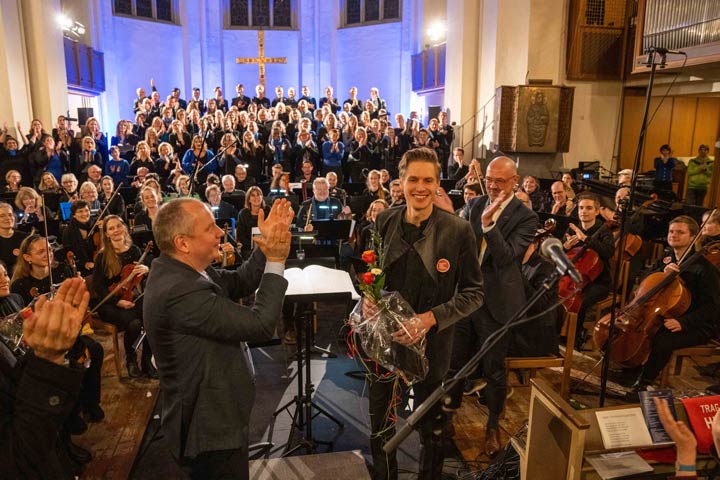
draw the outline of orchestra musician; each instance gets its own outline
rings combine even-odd
[[[152,354],[146,338],[143,343],[141,367],[138,367],[136,352],[132,345],[140,337],[142,325],[142,300],[121,298],[121,292],[116,292],[104,303],[98,307],[98,302],[103,300],[116,290],[117,285],[126,280],[128,275],[133,278],[144,276],[149,270],[149,258],[143,263],[138,263],[143,254],[139,247],[133,244],[127,225],[118,216],[110,215],[103,219],[102,234],[102,249],[97,255],[93,277],[92,286],[94,293],[94,305],[102,321],[113,324],[121,331],[125,332],[124,337],[125,357],[128,374],[131,378],[137,378],[145,374],[151,378],[157,378],[157,371],[150,361]],[[124,267],[133,265],[132,269]]]
[[[652,348],[648,359],[643,366],[642,370],[629,395],[631,400],[637,401],[637,392],[644,390],[651,384],[669,361],[674,350],[707,343],[712,338],[717,336],[717,313],[720,308],[720,271],[705,258],[700,258],[688,265],[678,262],[692,246],[693,239],[700,229],[697,222],[690,217],[682,215],[675,218],[669,224],[667,239],[670,250],[669,254],[655,263],[642,277],[657,272],[678,272],[691,298],[691,303],[685,313],[677,318],[665,318],[660,328],[652,340]]]
[[[82,276],[86,276],[93,272],[94,264],[95,246],[92,236],[88,234],[92,228],[92,222],[89,205],[85,200],[77,200],[71,204],[71,218],[69,223],[62,232],[62,243],[64,247],[75,255],[75,260],[78,270]]]
[[[296,218],[296,224],[304,228],[305,231],[313,231],[312,221],[316,219],[320,221],[338,219],[349,219],[351,215],[349,207],[344,205],[336,198],[329,196],[329,183],[325,177],[318,177],[313,180],[313,197],[303,202]]]
[[[19,295],[24,305],[28,305],[39,296],[47,293],[55,294],[56,285],[73,276],[71,269],[67,265],[60,263],[50,269],[54,261],[54,255],[45,237],[33,233],[22,242],[15,270],[10,283],[11,292]],[[73,410],[73,414],[66,425],[66,432],[77,434],[84,432],[88,427],[79,413],[84,412],[86,421],[99,422],[104,418],[104,412],[100,406],[101,394],[101,371],[104,355],[103,346],[87,335],[77,335],[79,328],[76,332],[76,341],[69,358],[74,365],[85,370],[80,400]],[[86,350],[89,355],[89,363],[86,369],[83,365]]]
[[[400,175],[407,204],[401,207],[384,210],[377,218],[378,231],[382,237],[386,254],[385,258],[386,290],[398,291],[417,313],[416,317],[404,324],[406,328],[393,333],[393,340],[403,345],[414,344],[425,336],[429,370],[425,380],[413,384],[414,404],[419,405],[443,380],[449,367],[455,323],[478,308],[483,299],[482,278],[476,256],[475,239],[469,224],[452,213],[451,201],[439,187],[440,167],[435,152],[426,147],[406,151],[400,163]],[[381,448],[394,433],[394,420],[388,416],[388,405],[392,404],[394,396],[393,383],[371,376],[369,398],[372,433],[370,439],[375,474],[377,479],[398,479],[398,470],[395,452],[387,454]],[[436,404],[419,425],[421,443],[419,479],[426,480],[442,478],[443,443],[433,436],[433,430],[445,428],[446,420],[436,418],[441,412],[440,404]],[[436,201],[442,203],[442,208],[435,206]],[[387,371],[378,366],[381,375]]]
[[[708,211],[703,214],[702,220],[704,225],[700,236],[698,240],[698,245],[702,247],[714,242],[720,241],[720,210],[716,210],[712,211]]]
[[[575,205],[568,197],[566,188],[566,184],[560,181],[556,181],[551,186],[551,193],[553,198],[553,202],[549,213],[560,216],[577,216],[577,212],[575,210]]]
[[[587,310],[608,296],[611,280],[609,262],[613,255],[615,247],[613,236],[609,228],[605,227],[603,222],[598,219],[600,204],[599,198],[594,193],[583,193],[577,196],[577,211],[579,220],[579,226],[571,222],[563,240],[564,250],[569,251],[577,247],[584,247],[596,253],[603,265],[601,273],[595,280],[583,286],[582,293],[582,302],[578,313],[577,326],[576,347],[580,348],[585,342],[585,331],[582,327]],[[569,255],[571,259],[575,255]]]
[[[160,373],[163,417],[162,430],[175,459],[188,467],[191,478],[249,478],[248,455],[248,431],[255,390],[245,342],[271,340],[280,317],[282,301],[288,283],[283,277],[285,261],[291,248],[289,227],[294,215],[287,200],[276,200],[267,218],[259,212],[258,227],[263,235],[254,241],[258,246],[249,259],[235,271],[211,268],[224,232],[218,227],[208,206],[194,199],[182,198],[166,203],[159,211],[153,227],[154,236],[162,253],[154,262],[146,290],[145,313],[148,334]],[[239,304],[235,301],[257,290],[253,308]]]
[[[454,339],[451,372],[459,370],[480,347],[487,337],[497,331],[518,311],[525,301],[523,277],[521,271],[521,263],[527,249],[534,237],[538,224],[538,217],[533,211],[526,208],[514,195],[514,188],[519,179],[514,161],[507,157],[497,157],[488,164],[484,180],[488,194],[471,200],[469,217],[479,248],[472,253],[480,262],[483,280],[487,286],[497,286],[494,292],[485,296],[485,303],[457,323]],[[499,422],[506,396],[506,375],[505,360],[511,337],[506,334],[483,358],[481,365],[483,375],[487,381],[486,396],[489,413],[486,428],[484,451],[490,458],[500,452]],[[463,388],[459,383],[451,393],[450,409],[460,408]],[[475,171],[480,172],[478,164]]]

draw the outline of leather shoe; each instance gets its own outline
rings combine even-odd
[[[142,366],[141,368],[143,373],[148,377],[152,379],[159,379],[158,371],[152,363],[150,358],[145,359],[145,357],[142,362]]]
[[[80,464],[85,464],[90,462],[92,458],[92,454],[87,450],[79,446],[68,440],[65,446],[69,457],[74,461]]]
[[[487,428],[486,431],[485,447],[484,448],[485,452],[488,457],[493,458],[500,450],[500,441],[499,430],[495,428]]]
[[[142,376],[142,372],[138,366],[136,361],[129,361],[128,363],[127,361],[127,366],[128,374],[130,378],[138,378]]]

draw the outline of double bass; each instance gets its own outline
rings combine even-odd
[[[673,271],[669,273],[656,272],[649,275],[642,281],[632,301],[616,313],[616,320],[613,338],[609,338],[610,313],[599,319],[593,330],[593,343],[596,349],[604,348],[610,341],[610,361],[626,368],[636,367],[644,364],[648,359],[652,346],[652,339],[663,324],[665,318],[677,318],[685,313],[692,303],[690,293],[679,276],[679,272]],[[720,242],[713,242],[680,263],[680,272],[686,270],[688,266],[704,258],[717,267],[720,263]]]

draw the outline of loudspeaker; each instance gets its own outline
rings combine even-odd
[[[437,105],[430,105],[428,111],[428,123],[430,119],[437,118],[442,109],[442,107]]]
[[[78,125],[84,126],[88,118],[93,117],[93,107],[79,107],[77,110]]]

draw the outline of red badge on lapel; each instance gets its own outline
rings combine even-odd
[[[443,258],[443,259],[438,260],[436,264],[436,268],[438,272],[443,273],[447,272],[450,268],[450,264],[448,260]]]
[[[668,256],[663,258],[663,262],[664,264],[668,264],[671,263],[672,259],[672,257]]]

